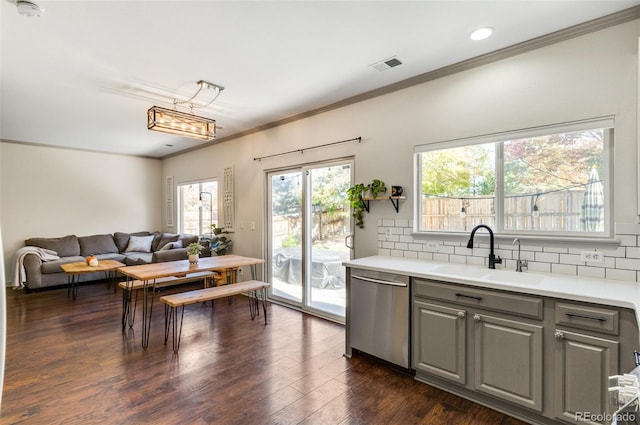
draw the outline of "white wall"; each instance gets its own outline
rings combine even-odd
[[[166,176],[174,176],[176,184],[211,178],[222,180],[223,167],[234,164],[236,193],[236,232],[233,236],[235,253],[264,257],[265,171],[288,166],[350,156],[355,157],[355,181],[367,183],[376,177],[391,185],[404,185],[407,197],[397,215],[388,202],[372,203],[371,214],[365,215],[365,229],[355,229],[356,257],[378,253],[378,223],[383,219],[412,220],[413,177],[412,152],[414,145],[561,122],[610,115],[615,116],[616,136],[614,152],[614,200],[616,225],[637,225],[637,49],[640,21],[634,21],[356,104],[162,161],[7,143],[0,144],[1,171],[0,214],[3,230],[5,254],[8,259],[25,238],[36,236],[59,236],[72,233],[79,235],[161,228],[165,223],[162,193]],[[361,136],[362,143],[350,143],[255,161],[254,157],[320,145]]]
[[[265,170],[291,165],[347,156],[355,156],[355,181],[367,183],[374,178],[382,179],[389,185],[403,185],[408,199],[401,203],[398,215],[389,203],[375,202],[365,220],[365,229],[356,229],[356,257],[378,253],[378,218],[412,219],[413,178],[412,151],[414,145],[575,120],[611,115],[615,116],[614,193],[616,224],[637,223],[637,170],[636,97],[639,21],[634,21],[520,55],[306,119],[168,159],[163,162],[163,176],[174,175],[177,182],[209,176],[222,176],[222,168],[230,163],[236,166],[236,219],[238,228],[244,223],[244,229],[234,235],[234,252],[262,257],[265,207],[264,186]],[[255,157],[333,142],[359,136],[363,138],[362,144],[351,143],[253,162]],[[246,225],[256,221],[256,230],[251,232]]]
[[[24,244],[24,240],[31,237],[56,237],[72,234],[80,236],[121,231],[159,230],[161,225],[162,194],[161,189],[161,161],[134,157],[2,142],[0,146],[0,213],[7,280],[12,282],[14,269],[12,261],[15,251]]]

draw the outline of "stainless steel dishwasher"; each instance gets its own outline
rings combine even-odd
[[[409,326],[410,316],[409,303],[410,299],[409,286],[409,277],[401,275],[358,269],[350,269],[350,282],[348,318],[350,347],[407,369],[410,367]]]

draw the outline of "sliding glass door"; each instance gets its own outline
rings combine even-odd
[[[351,258],[351,250],[345,246],[345,239],[351,232],[351,222],[346,190],[352,183],[352,161],[348,160],[268,172],[269,221],[268,232],[268,272],[272,286],[270,295],[273,299],[325,317],[343,321],[345,312],[345,269],[341,263]]]

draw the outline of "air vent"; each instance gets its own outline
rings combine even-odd
[[[369,65],[380,72],[384,71],[402,64],[400,60],[395,57],[392,57],[376,63]]]

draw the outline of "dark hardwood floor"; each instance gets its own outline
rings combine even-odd
[[[121,330],[121,291],[115,294],[100,283],[81,287],[75,303],[63,289],[26,294],[22,291],[7,290],[8,327],[6,369],[1,424],[368,424],[461,424],[514,425],[523,423],[494,411],[415,381],[410,377],[362,356],[344,357],[344,330],[343,326],[276,305],[268,304],[269,324],[265,326],[261,316],[252,322],[246,297],[236,295],[232,304],[220,299],[212,310],[210,305],[194,305],[187,308],[180,352],[175,356],[170,345],[163,345],[164,310],[156,295],[149,348],[141,349],[140,316],[132,329]]]

